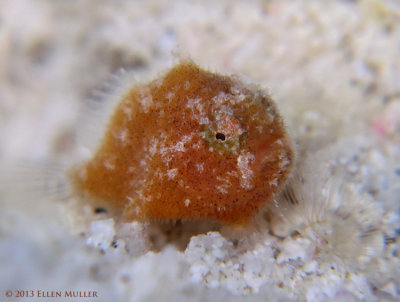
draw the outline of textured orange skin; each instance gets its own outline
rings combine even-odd
[[[113,114],[102,142],[92,159],[77,168],[72,175],[77,190],[122,211],[124,220],[145,220],[149,219],[166,220],[205,218],[233,224],[244,224],[280,190],[292,167],[293,152],[281,118],[268,95],[254,87],[247,87],[237,79],[205,71],[190,62],[182,62],[174,67],[164,76],[143,86],[135,86],[125,95]],[[225,134],[225,140],[215,138],[217,133]]]

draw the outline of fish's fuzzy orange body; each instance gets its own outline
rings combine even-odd
[[[183,61],[174,67],[163,76],[145,85],[135,85],[124,95],[111,116],[101,143],[91,159],[75,168],[71,175],[76,190],[110,207],[121,210],[123,220],[169,220],[203,218],[233,224],[246,224],[283,186],[291,170],[294,154],[282,120],[273,101],[266,93],[254,86],[245,84],[236,78],[205,71],[192,62]]]

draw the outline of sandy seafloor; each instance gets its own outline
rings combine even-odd
[[[184,1],[26,0],[0,0],[0,154],[1,158],[0,265],[0,301],[41,301],[46,299],[37,297],[37,291],[97,291],[98,298],[46,298],[52,301],[397,301],[400,296],[400,38],[400,0],[323,1]],[[273,206],[254,218],[253,226],[239,228],[223,227],[202,223],[164,224],[158,225],[137,223],[118,225],[106,214],[96,214],[89,208],[76,208],[73,198],[63,199],[50,189],[32,189],[43,176],[57,174],[48,162],[72,160],[79,149],[74,138],[83,125],[77,121],[82,103],[114,73],[123,68],[133,73],[139,80],[152,78],[173,64],[179,55],[189,57],[202,66],[222,73],[237,74],[268,89],[278,105],[296,144],[298,177],[291,183],[300,204],[291,207],[284,196],[277,196]],[[17,299],[16,290],[33,290],[36,297]],[[28,163],[39,159],[49,170]],[[6,298],[6,290],[11,290],[14,297]]]

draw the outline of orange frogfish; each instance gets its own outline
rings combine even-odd
[[[192,62],[182,61],[162,76],[144,85],[136,84],[129,87],[121,97],[109,118],[104,135],[90,159],[74,167],[70,174],[75,191],[89,199],[119,212],[124,221],[141,220],[208,219],[230,224],[242,225],[250,222],[252,216],[273,199],[283,186],[293,166],[294,154],[291,141],[286,132],[283,120],[269,95],[254,85],[243,82],[236,77],[222,75],[204,70]]]

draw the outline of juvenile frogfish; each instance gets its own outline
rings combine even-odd
[[[286,132],[283,120],[269,95],[254,85],[244,83],[237,77],[226,76],[204,70],[192,62],[185,61],[179,63],[159,78],[144,85],[133,85],[123,94],[111,115],[100,143],[90,159],[74,167],[70,175],[76,191],[87,198],[119,211],[124,221],[196,219],[207,219],[241,226],[250,222],[252,216],[273,199],[283,186],[293,166],[294,154],[291,141]]]

